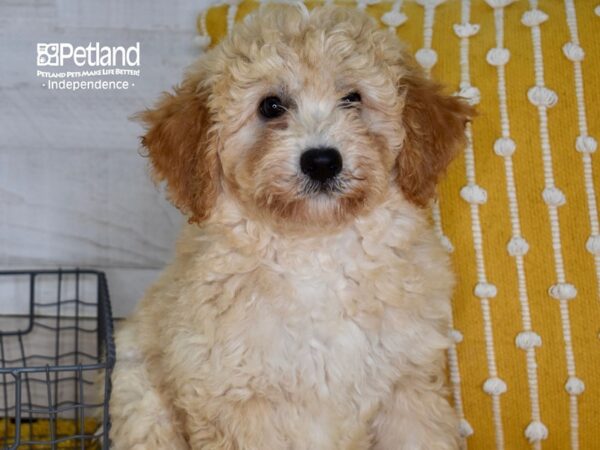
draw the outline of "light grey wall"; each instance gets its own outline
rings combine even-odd
[[[0,0],[0,268],[81,267],[99,268],[107,272],[115,314],[122,315],[129,311],[168,260],[181,220],[180,214],[164,200],[164,194],[150,182],[147,172],[147,161],[138,154],[138,137],[142,132],[141,125],[127,120],[130,115],[152,104],[160,92],[179,82],[184,69],[201,52],[193,43],[197,13],[207,6],[207,1],[163,0]],[[36,77],[36,43],[41,42],[67,42],[80,46],[96,41],[109,45],[132,45],[138,40],[141,44],[141,74],[134,87],[126,91],[52,91],[42,87],[43,80]],[[1,315],[23,309],[3,298]]]

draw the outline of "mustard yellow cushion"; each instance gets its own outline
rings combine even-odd
[[[67,419],[57,419],[53,422],[46,419],[36,419],[29,423],[24,417],[19,429],[20,438],[20,442],[38,442],[37,444],[25,445],[20,445],[18,449],[46,450],[57,449],[76,449],[97,450],[101,448],[101,444],[98,438],[91,437],[99,428],[99,424],[94,418],[85,418],[82,430],[78,421]],[[2,418],[0,421],[0,442],[8,447],[2,448],[15,448],[7,446],[14,445],[17,428],[12,420]],[[84,439],[66,439],[76,435],[85,435]],[[51,440],[59,441],[55,444],[50,444]]]
[[[420,62],[435,77],[478,105],[480,115],[471,126],[472,143],[451,167],[440,187],[439,210],[433,210],[441,237],[452,254],[459,281],[453,300],[455,346],[449,354],[454,403],[462,419],[462,429],[470,449],[600,449],[600,242],[595,193],[600,191],[600,170],[594,136],[600,136],[600,8],[587,0],[536,0],[512,2],[508,0],[422,0],[418,2],[336,1],[336,3],[364,9],[404,40]],[[258,1],[229,2],[203,12],[198,19],[199,43],[205,46],[217,43],[233,23],[258,7]],[[318,1],[305,1],[309,9],[323,3]],[[432,30],[431,43],[424,37]]]

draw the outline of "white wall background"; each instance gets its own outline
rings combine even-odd
[[[200,52],[193,42],[197,14],[207,6],[208,1],[162,0],[0,0],[0,268],[81,267],[102,269],[107,273],[115,315],[121,316],[128,313],[170,257],[181,219],[180,214],[164,200],[164,194],[152,184],[147,173],[147,160],[138,154],[141,126],[128,120],[129,116],[152,104],[161,91],[169,88],[180,80],[183,70]],[[36,77],[36,43],[41,42],[67,42],[77,46],[97,41],[105,45],[131,45],[141,42],[141,76],[129,78],[136,86],[125,91],[53,91],[42,87],[43,80]],[[13,313],[22,308],[3,301],[0,314]]]

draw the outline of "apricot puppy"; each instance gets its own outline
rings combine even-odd
[[[446,397],[444,367],[448,339],[452,277],[448,259],[430,225],[425,207],[434,194],[436,181],[461,146],[464,126],[473,111],[457,97],[444,95],[438,85],[426,79],[396,37],[356,10],[342,7],[323,7],[308,11],[304,6],[272,5],[261,8],[193,66],[173,93],[165,94],[154,108],[140,114],[148,129],[143,139],[157,181],[166,181],[170,198],[189,218],[178,243],[176,256],[117,335],[118,361],[113,374],[111,439],[115,450],[195,449],[226,450],[358,450],[362,449],[446,450],[459,448],[458,420]]]

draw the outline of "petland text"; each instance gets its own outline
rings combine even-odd
[[[37,66],[56,66],[61,67],[67,62],[71,61],[78,67],[87,66],[92,67],[121,66],[136,67],[140,65],[140,41],[126,48],[123,46],[103,46],[98,42],[93,43],[91,42],[86,46],[74,46],[69,43],[37,43]]]

